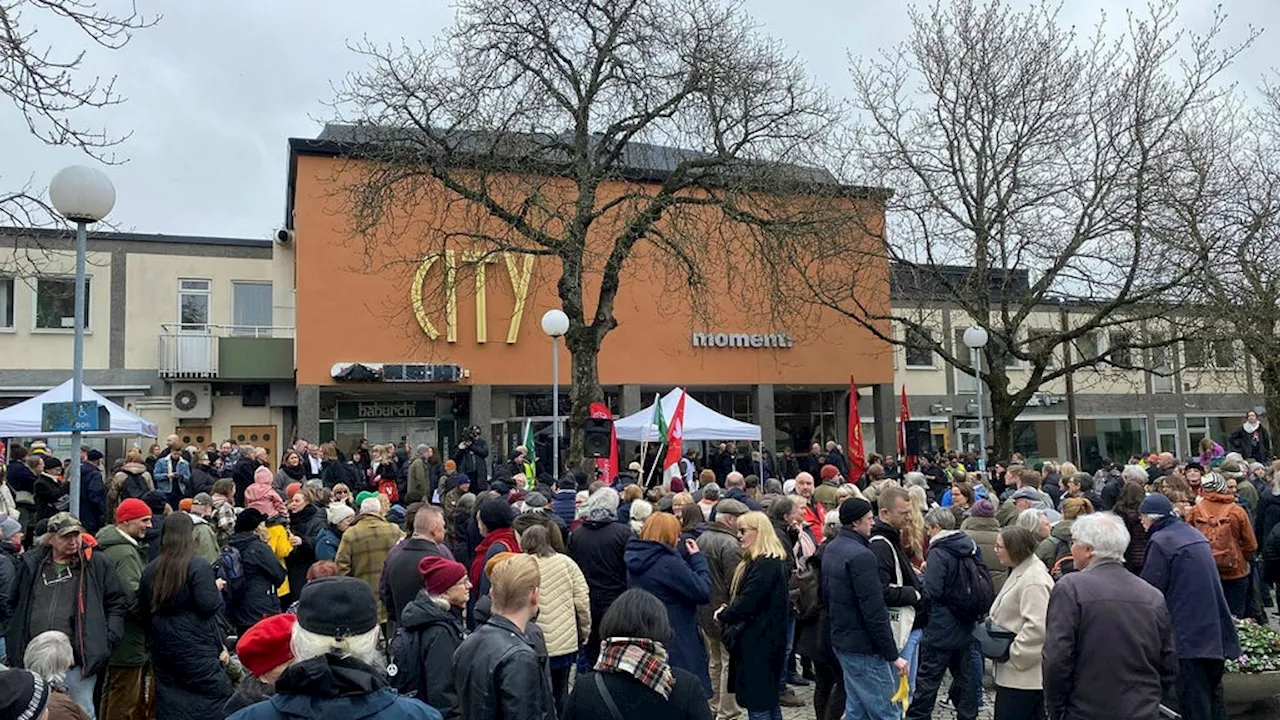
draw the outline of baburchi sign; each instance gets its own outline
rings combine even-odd
[[[766,334],[750,333],[735,333],[716,332],[712,333],[692,333],[692,344],[694,348],[746,348],[750,349],[777,348],[781,349],[790,348],[794,345],[792,336],[788,333],[780,332]]]

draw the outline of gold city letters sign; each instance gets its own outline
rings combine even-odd
[[[514,344],[517,338],[527,297],[535,259],[534,255],[503,252],[497,254],[478,251],[457,251],[449,249],[441,253],[426,255],[416,270],[411,290],[411,300],[415,318],[430,340],[438,339],[439,333],[427,315],[423,300],[423,289],[426,276],[435,263],[443,257],[445,270],[444,279],[446,306],[445,335],[448,343],[457,343],[457,295],[456,291],[459,257],[463,264],[474,266],[476,317],[476,342],[482,344],[487,342],[486,266],[496,262],[499,255],[503,260],[513,289],[514,303],[506,340],[506,344]]]

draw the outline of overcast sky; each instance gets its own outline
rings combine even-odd
[[[332,113],[325,103],[333,95],[330,84],[363,67],[361,59],[346,49],[346,39],[367,36],[374,41],[429,40],[452,20],[453,8],[446,0],[220,0],[216,2],[137,0],[142,11],[164,13],[159,25],[141,32],[120,51],[89,50],[86,70],[104,76],[118,75],[117,87],[128,100],[124,105],[79,118],[118,134],[133,133],[119,151],[126,164],[106,169],[116,184],[118,199],[111,219],[124,231],[265,238],[282,222],[288,137],[313,137]],[[764,31],[778,38],[805,60],[814,76],[842,96],[848,92],[847,54],[871,54],[900,42],[907,33],[906,4],[888,0],[746,0],[746,5]],[[0,171],[0,187],[11,188],[29,182],[41,188],[59,167],[86,160],[71,149],[46,147],[28,135],[21,117],[10,106],[0,106],[0,131],[5,139]],[[1250,24],[1269,29],[1233,69],[1233,80],[1255,87],[1271,67],[1280,65],[1275,35],[1280,34],[1280,3],[1275,0],[1227,0],[1229,37],[1242,38]],[[1069,0],[1062,19],[1082,27],[1095,24],[1103,7],[1119,22],[1125,8],[1145,5],[1127,0]],[[74,32],[52,21],[38,24],[41,37],[63,53],[85,45]],[[1192,29],[1204,29],[1216,3],[1211,0],[1182,0],[1180,21]],[[107,8],[123,5],[122,0],[99,0]]]

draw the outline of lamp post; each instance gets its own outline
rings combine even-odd
[[[559,383],[559,364],[558,360],[559,352],[559,339],[569,331],[569,320],[566,314],[560,309],[551,309],[544,314],[541,321],[541,326],[544,332],[552,338],[553,354],[553,395],[553,468],[552,473],[553,477],[559,477],[559,405],[558,401]]]
[[[970,350],[971,369],[973,368],[979,430],[978,472],[985,472],[985,427],[983,415],[982,382],[980,376],[980,363],[979,350],[987,344],[989,338],[986,330],[979,326],[971,326],[963,332],[963,342]]]
[[[59,171],[52,179],[49,186],[49,198],[56,211],[66,219],[76,223],[76,268],[74,302],[73,386],[72,395],[73,407],[78,410],[83,395],[83,362],[86,262],[87,249],[86,225],[100,221],[109,214],[115,203],[115,189],[107,176],[97,169],[81,166],[69,166]],[[71,437],[72,447],[70,474],[70,512],[78,518],[80,511],[80,469],[79,454],[82,437],[80,430],[73,430]]]

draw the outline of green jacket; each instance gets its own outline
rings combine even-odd
[[[123,636],[112,652],[108,665],[112,667],[140,667],[146,664],[148,658],[146,626],[138,611],[137,594],[142,574],[147,562],[146,546],[127,536],[114,525],[108,525],[99,531],[96,538],[98,544],[96,550],[106,556],[114,567],[129,604],[125,619]]]
[[[204,518],[191,514],[194,538],[197,548],[197,555],[209,562],[215,566],[220,553],[220,549],[214,528]]]
[[[405,498],[402,503],[406,506],[414,502],[430,502],[432,498],[428,494],[430,487],[430,470],[425,459],[419,456],[409,464]]]

